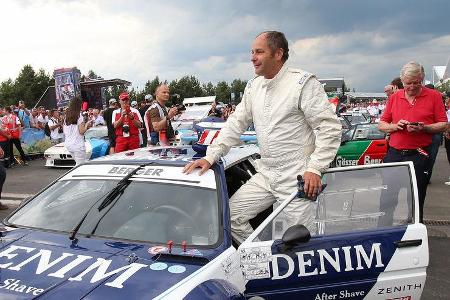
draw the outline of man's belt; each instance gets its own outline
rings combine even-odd
[[[403,156],[410,156],[418,154],[426,156],[428,156],[428,151],[424,150],[428,147],[420,147],[416,149],[398,149],[391,147],[389,148],[393,150],[393,151]]]

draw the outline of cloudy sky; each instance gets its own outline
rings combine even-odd
[[[84,75],[90,68],[105,78],[121,78],[131,81],[134,87],[141,89],[146,81],[158,75],[162,79],[172,80],[185,75],[195,75],[202,82],[230,81],[235,78],[248,79],[254,75],[250,59],[251,42],[259,32],[267,30],[282,30],[289,40],[290,50],[289,65],[301,68],[314,73],[320,78],[335,77],[344,77],[348,86],[362,92],[382,92],[385,84],[398,75],[401,66],[408,61],[415,60],[424,64],[429,79],[433,65],[445,65],[450,57],[450,0],[342,0],[338,1],[302,0],[257,0],[141,1],[135,0],[75,1],[6,0],[0,2],[0,31],[2,39],[0,46],[0,81],[16,77],[22,67],[29,63],[36,69],[42,68],[51,73],[55,68],[77,66]]]

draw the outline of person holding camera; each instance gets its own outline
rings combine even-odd
[[[390,96],[383,114],[378,125],[379,130],[384,132],[390,134],[388,151],[383,161],[384,163],[410,161],[413,163],[416,177],[419,201],[419,210],[420,222],[423,223],[423,209],[426,196],[428,181],[428,176],[430,169],[430,154],[433,134],[443,132],[445,129],[447,120],[442,102],[442,97],[440,93],[434,90],[423,86],[423,82],[425,75],[423,66],[416,62],[412,61],[405,64],[401,70],[400,76],[403,87]],[[388,204],[381,202],[381,210],[392,217],[392,208],[387,206]],[[389,197],[382,197],[382,201],[387,198]]]
[[[137,109],[130,107],[130,99],[128,93],[124,92],[119,95],[120,104],[121,108],[114,110],[112,116],[113,126],[115,130],[116,142],[115,148],[115,152],[118,153],[123,151],[135,149],[139,148],[140,144],[139,135],[139,129],[142,125],[142,119]]]
[[[86,150],[85,145],[84,134],[88,128],[92,126],[93,121],[88,119],[88,113],[81,114],[82,99],[76,97],[70,102],[68,107],[65,113],[65,117],[63,127],[63,131],[65,138],[64,144],[67,149],[70,153],[74,159],[77,165],[78,165],[86,161]]]
[[[165,84],[160,84],[156,89],[155,94],[156,100],[150,107],[147,111],[145,115],[145,124],[147,129],[148,135],[148,139],[151,145],[155,145],[165,143],[165,141],[161,140],[160,135],[166,137],[168,143],[174,141],[175,137],[175,133],[171,123],[171,119],[177,115],[180,111],[184,109],[183,104],[177,107],[173,107],[167,110],[166,104],[170,98],[170,94],[169,87]]]
[[[48,126],[50,130],[50,139],[52,144],[55,145],[63,142],[64,140],[63,125],[61,118],[60,120],[60,114],[58,110],[56,109],[52,109],[51,112],[51,117],[49,121],[48,122]]]

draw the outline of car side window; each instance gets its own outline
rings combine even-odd
[[[413,205],[412,186],[409,167],[408,165],[376,167],[348,170],[334,171],[324,174],[322,180],[326,185],[324,190],[312,204],[310,213],[314,214],[314,224],[308,228],[312,236],[317,235],[325,235],[366,230],[378,230],[384,228],[407,225],[413,222]],[[286,230],[291,226],[289,215],[285,214],[283,209],[258,235],[256,240],[267,241],[281,238]]]

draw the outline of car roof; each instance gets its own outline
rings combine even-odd
[[[205,155],[195,152],[192,148],[192,146],[158,146],[154,147],[145,147],[105,156],[94,159],[85,164],[116,164],[135,165],[153,162],[156,164],[165,164],[179,166],[183,166],[193,160],[203,157]],[[248,158],[259,154],[259,147],[254,144],[245,144],[240,146],[232,147],[227,155],[221,158],[221,161],[225,169],[226,169]]]

